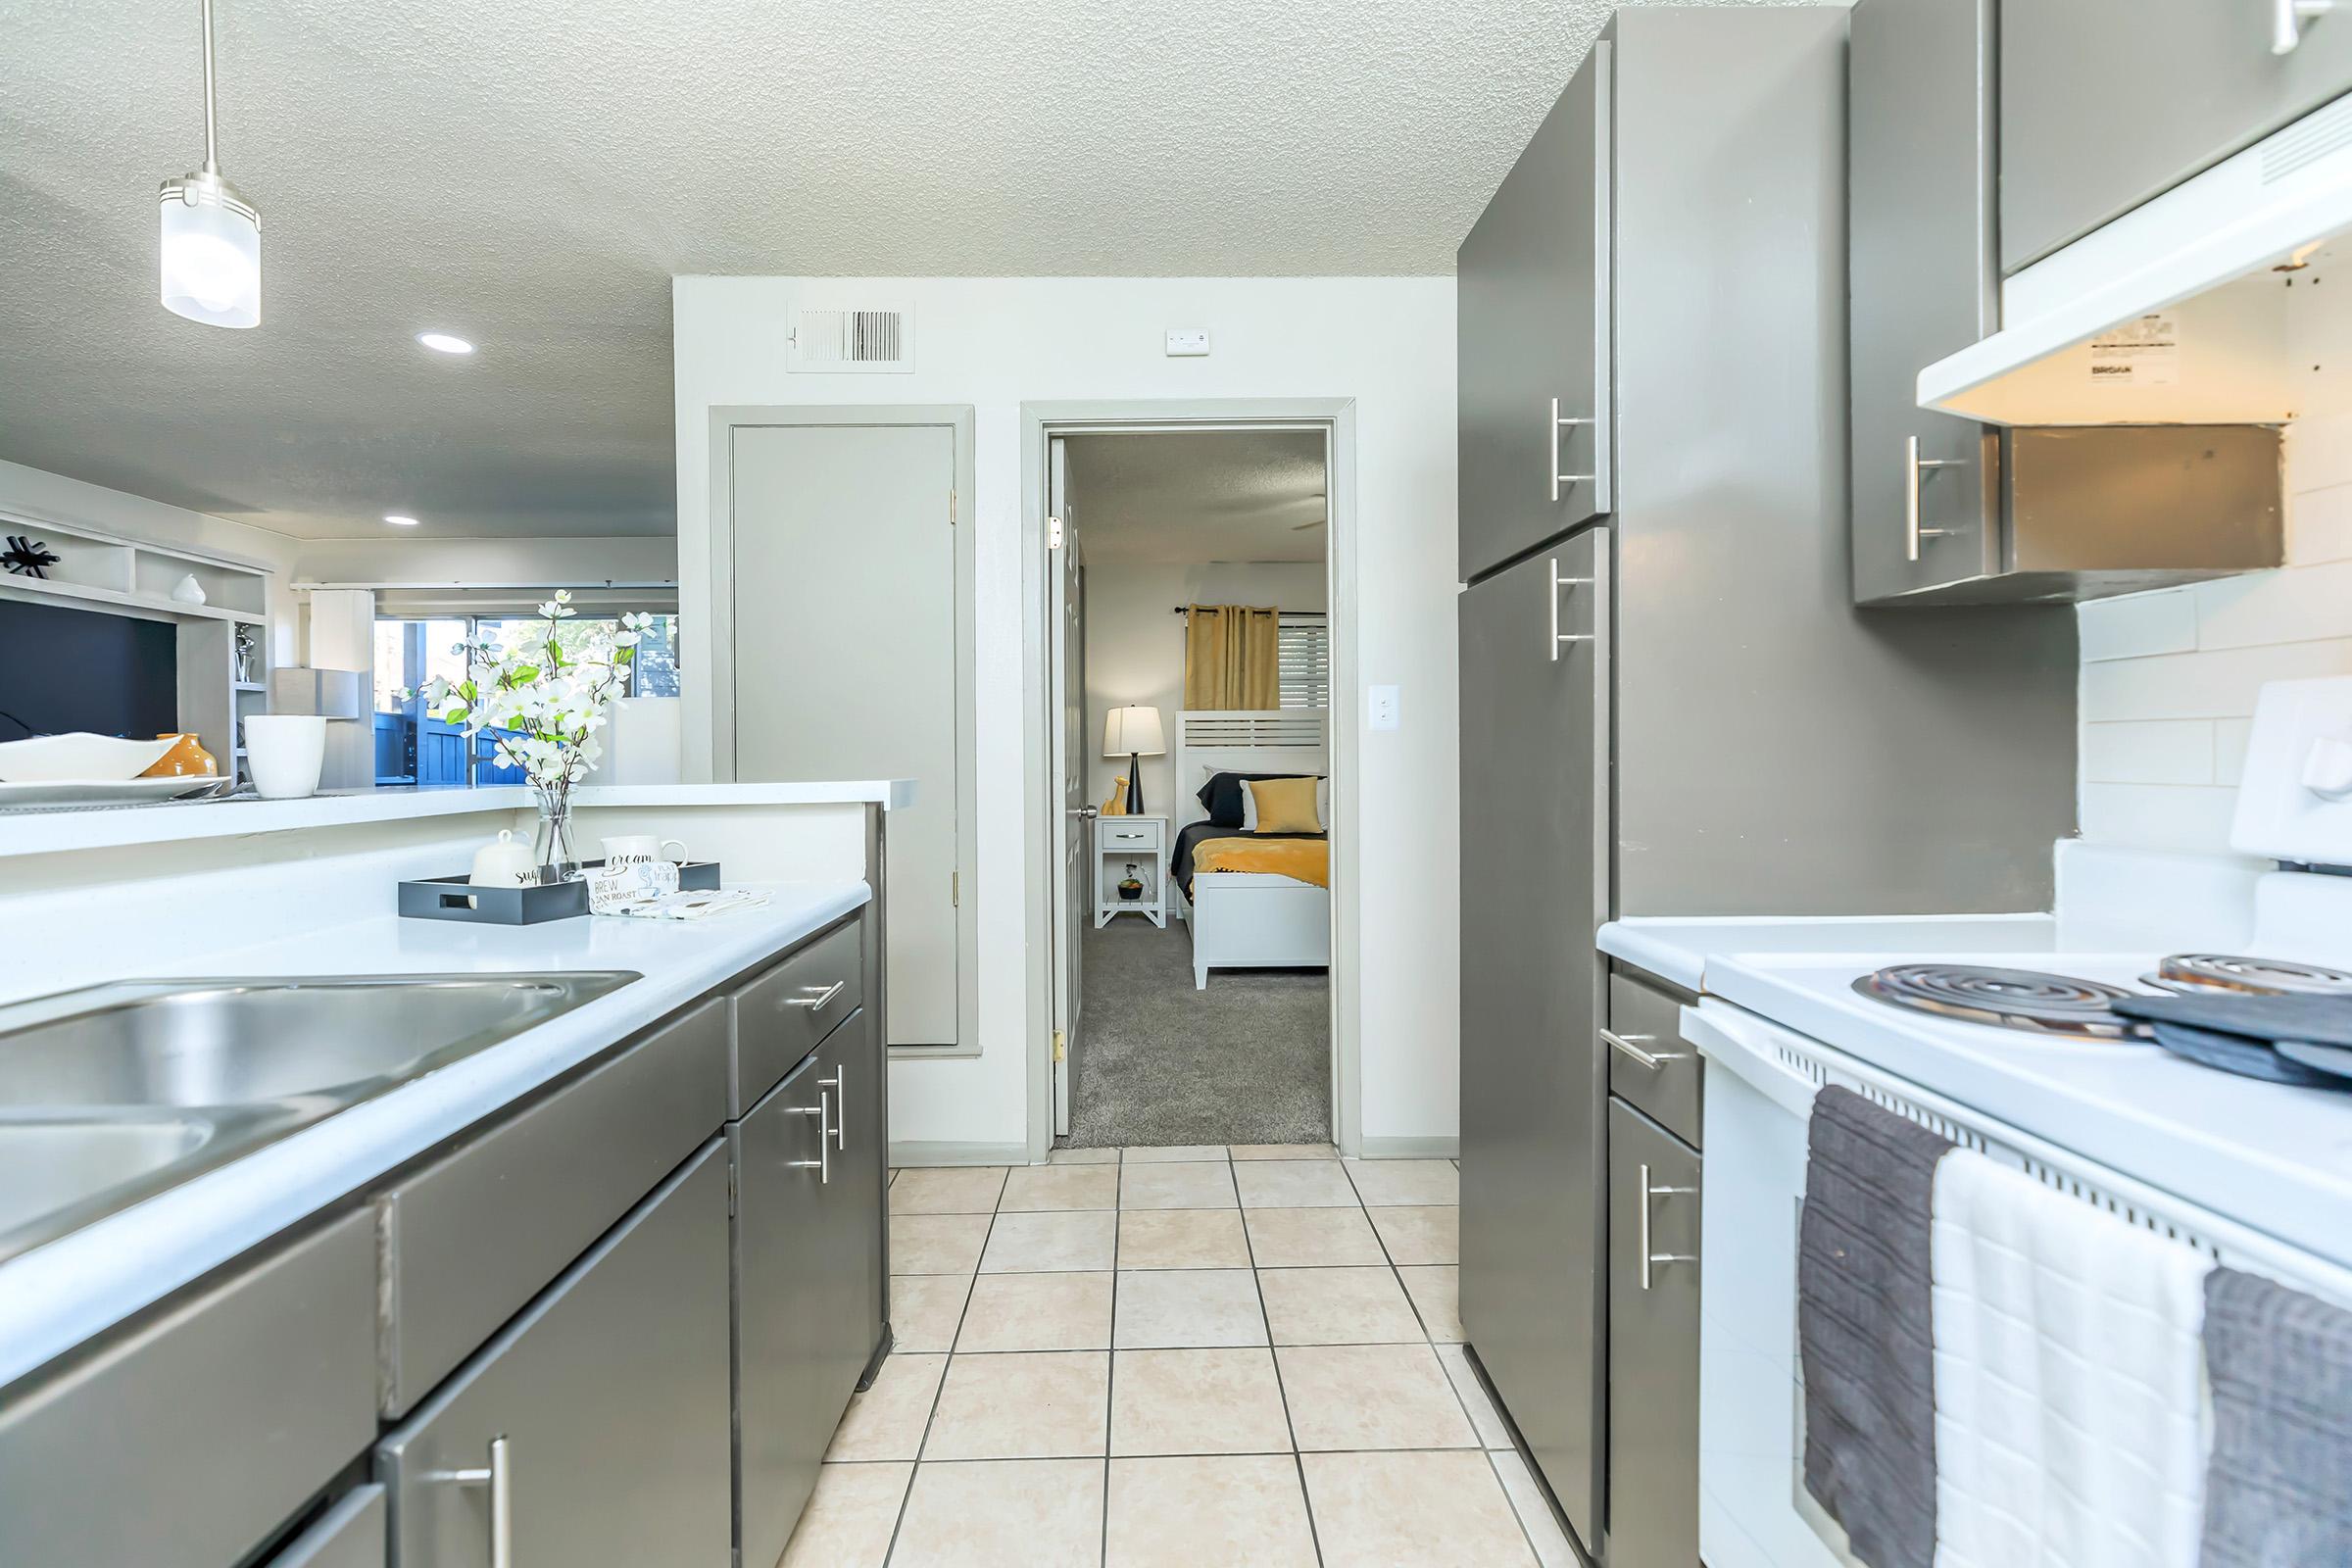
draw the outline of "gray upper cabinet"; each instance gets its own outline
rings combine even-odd
[[[1917,371],[1998,328],[1998,281],[1994,268],[1994,0],[1860,0],[1852,12],[1849,62],[1850,384],[1854,597],[1859,604],[1880,602],[1990,574],[1997,567],[1997,440],[1979,422],[1917,407]]]
[[[1457,255],[1459,568],[1467,581],[1612,509],[1611,321],[1612,42],[1606,34],[1592,49],[1462,244]]]
[[[2279,16],[2291,0],[2016,0],[2002,8],[2000,52],[2001,177],[2001,265],[2015,272],[2352,87],[2352,13],[2289,22],[2293,46],[2278,54]]]

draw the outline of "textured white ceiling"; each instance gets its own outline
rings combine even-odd
[[[1326,532],[1319,524],[1326,516],[1323,436],[1318,432],[1086,433],[1067,438],[1067,502],[1089,564],[1313,561],[1324,559]]]
[[[156,184],[201,158],[197,0],[0,0],[0,457],[309,537],[367,534],[386,510],[419,514],[429,534],[662,533],[673,527],[667,278],[672,274],[1436,274],[1603,22],[1601,0],[218,0],[222,168],[265,214],[265,323],[243,334],[178,321],[155,299]],[[414,346],[428,326],[474,337],[483,353],[452,363]]]

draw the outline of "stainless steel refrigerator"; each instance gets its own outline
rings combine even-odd
[[[2051,841],[2074,830],[2075,629],[2067,608],[1863,612],[1852,607],[1847,507],[1843,9],[1790,8],[1624,10],[1610,24],[1461,248],[1459,259],[1462,900],[1461,1312],[1474,1352],[1585,1550],[1598,1555],[1606,1533],[1606,973],[1593,933],[1612,914],[1899,913],[2047,908]]]

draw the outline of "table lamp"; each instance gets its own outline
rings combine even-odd
[[[1107,715],[1102,753],[1105,757],[1130,756],[1130,766],[1127,810],[1130,815],[1142,814],[1145,808],[1140,779],[1140,757],[1164,755],[1165,746],[1159,710],[1151,706],[1127,706],[1111,709]]]

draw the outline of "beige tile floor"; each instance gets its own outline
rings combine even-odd
[[[1328,1146],[1074,1151],[1040,1168],[895,1172],[891,1196],[895,1355],[845,1416],[785,1562],[793,1568],[1131,1568],[1237,1564],[1278,1568],[1570,1568],[1574,1558],[1465,1357],[1457,1314],[1457,1172],[1448,1160],[1340,1161]]]

